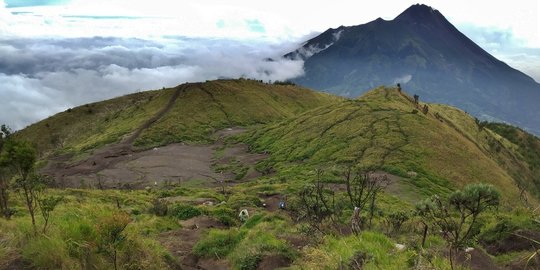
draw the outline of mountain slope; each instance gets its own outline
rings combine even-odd
[[[322,105],[336,102],[339,98],[291,85],[270,85],[248,80],[238,80],[234,81],[212,81],[200,84],[190,84],[182,93],[168,114],[143,132],[140,137],[134,144],[139,145],[155,145],[181,141],[194,142],[211,142],[209,135],[222,128],[236,126],[246,126],[266,123],[291,116]]]
[[[394,88],[379,88],[367,93],[358,99],[348,100],[314,109],[298,116],[254,131],[246,136],[246,140],[255,150],[272,153],[268,166],[284,169],[288,167],[302,166],[329,167],[334,168],[340,164],[350,164],[379,169],[403,177],[403,184],[422,194],[444,194],[453,189],[475,182],[491,183],[505,191],[507,198],[517,199],[520,193],[518,182],[531,194],[540,194],[540,185],[533,180],[540,175],[528,168],[525,160],[517,156],[515,150],[509,145],[508,141],[486,128],[479,128],[474,119],[463,111],[444,105],[422,103],[417,106],[410,97]],[[428,105],[428,111],[425,115],[422,110],[424,105]]]
[[[509,126],[502,129],[479,122],[463,111],[446,105],[421,103],[416,104],[412,98],[396,88],[379,88],[369,92],[358,99],[345,99],[289,85],[271,85],[249,80],[219,80],[202,83],[192,83],[165,90],[145,92],[78,107],[43,120],[17,133],[18,138],[34,141],[41,153],[43,161],[52,160],[44,171],[62,178],[67,175],[71,185],[78,185],[77,179],[87,177],[96,183],[105,174],[112,184],[121,169],[137,170],[138,159],[146,161],[145,170],[153,170],[153,165],[168,166],[167,158],[183,158],[174,151],[204,151],[206,174],[216,173],[211,170],[212,155],[217,155],[214,135],[218,130],[238,126],[248,127],[243,139],[247,145],[225,153],[234,159],[234,153],[245,155],[248,149],[265,153],[257,158],[259,174],[275,170],[280,177],[302,179],[303,175],[318,166],[337,168],[346,163],[379,169],[402,178],[398,192],[406,190],[424,195],[443,194],[472,182],[492,183],[506,192],[508,198],[516,199],[528,194],[540,195],[538,157],[524,150],[539,144],[537,138],[519,130],[519,136],[507,135],[517,129]],[[139,150],[176,143],[182,142],[188,145],[171,147],[171,156],[160,152]],[[122,182],[137,181],[139,176],[128,174]],[[243,170],[233,163],[220,164],[232,170]],[[173,166],[165,175],[177,176]],[[176,160],[174,166],[186,161]],[[422,111],[426,104],[428,112]]]
[[[212,140],[210,136],[217,130],[232,126],[243,126],[274,121],[325,104],[336,102],[339,98],[325,94],[314,92],[304,88],[288,85],[273,85],[251,80],[218,80],[213,82],[184,84],[170,89],[143,92],[82,106],[65,111],[29,126],[15,134],[20,138],[33,142],[41,154],[45,156],[67,153],[79,155],[83,152],[98,149],[107,144],[117,143],[129,147],[133,144],[139,147],[146,148],[176,142],[208,142]]]
[[[393,85],[400,83],[418,94],[426,101],[440,102],[456,106],[484,119],[507,121],[540,134],[540,111],[536,105],[540,99],[540,85],[531,78],[500,61],[485,51],[456,29],[440,12],[424,5],[413,5],[391,21],[379,19],[363,25],[331,29],[308,41],[299,49],[286,55],[284,57],[305,60],[305,75],[294,80],[299,84],[339,95],[355,97],[364,92],[380,85]]]

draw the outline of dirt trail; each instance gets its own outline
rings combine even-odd
[[[213,269],[211,270],[227,269],[231,268],[225,260],[205,259],[199,258],[192,253],[192,249],[201,237],[203,232],[211,228],[225,228],[225,226],[219,222],[209,217],[203,216],[199,216],[183,222],[181,222],[182,228],[160,234],[158,240],[172,255],[178,258],[183,270],[184,269]]]
[[[165,107],[164,107],[156,114],[135,130],[133,134],[123,141],[113,144],[107,145],[95,151],[87,159],[73,163],[69,163],[70,158],[65,156],[50,160],[49,164],[45,168],[41,170],[42,173],[51,176],[56,180],[58,185],[65,186],[80,186],[80,183],[74,184],[72,180],[73,176],[89,175],[96,174],[104,169],[112,167],[116,164],[123,161],[129,160],[134,152],[132,145],[135,140],[139,137],[142,132],[166,114],[173,106],[180,94],[184,91],[187,86],[183,86],[176,89]],[[98,179],[97,175],[95,178]]]
[[[149,119],[142,125],[130,136],[121,143],[121,144],[125,144],[130,146],[131,147],[134,142],[140,135],[144,130],[148,128],[154,123],[160,119],[168,112],[171,110],[180,94],[185,91],[185,89],[189,86],[187,85],[183,85],[176,89],[174,93],[171,97],[166,106],[155,115]]]

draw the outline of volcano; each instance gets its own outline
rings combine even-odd
[[[536,134],[540,134],[540,85],[530,77],[495,58],[459,31],[437,10],[425,5],[416,4],[410,7],[394,19],[389,21],[380,18],[362,25],[329,29],[318,36],[305,42],[300,48],[285,55],[286,58],[304,60],[304,75],[293,81],[307,87],[343,96],[356,97],[370,89],[382,85],[394,85],[398,83],[407,91],[419,95],[422,100],[449,104],[460,108],[481,119],[509,123],[519,126]]]

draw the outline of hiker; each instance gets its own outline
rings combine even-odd
[[[357,236],[361,229],[360,224],[361,220],[360,219],[360,208],[356,207],[355,206],[353,214],[351,218],[351,225],[352,233],[353,231]]]
[[[239,217],[242,222],[246,222],[249,218],[249,214],[247,209],[244,209],[240,211]]]
[[[279,202],[278,204],[278,208],[282,210],[285,210],[286,204],[286,195],[281,197]]]

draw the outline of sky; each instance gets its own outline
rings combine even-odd
[[[192,1],[153,0],[149,1],[119,0],[0,0],[0,122],[18,129],[68,108],[134,92],[173,86],[186,82],[226,78],[246,77],[265,80],[286,80],[303,74],[303,62],[286,60],[266,61],[267,57],[277,59],[282,55],[297,48],[302,42],[329,28],[362,24],[380,17],[391,20],[417,1],[393,0],[365,1],[361,0],[305,1],[202,0]],[[426,0],[421,2],[439,10],[452,24],[487,51],[540,82],[540,5],[538,0],[493,1],[477,0],[456,0],[450,1]]]

